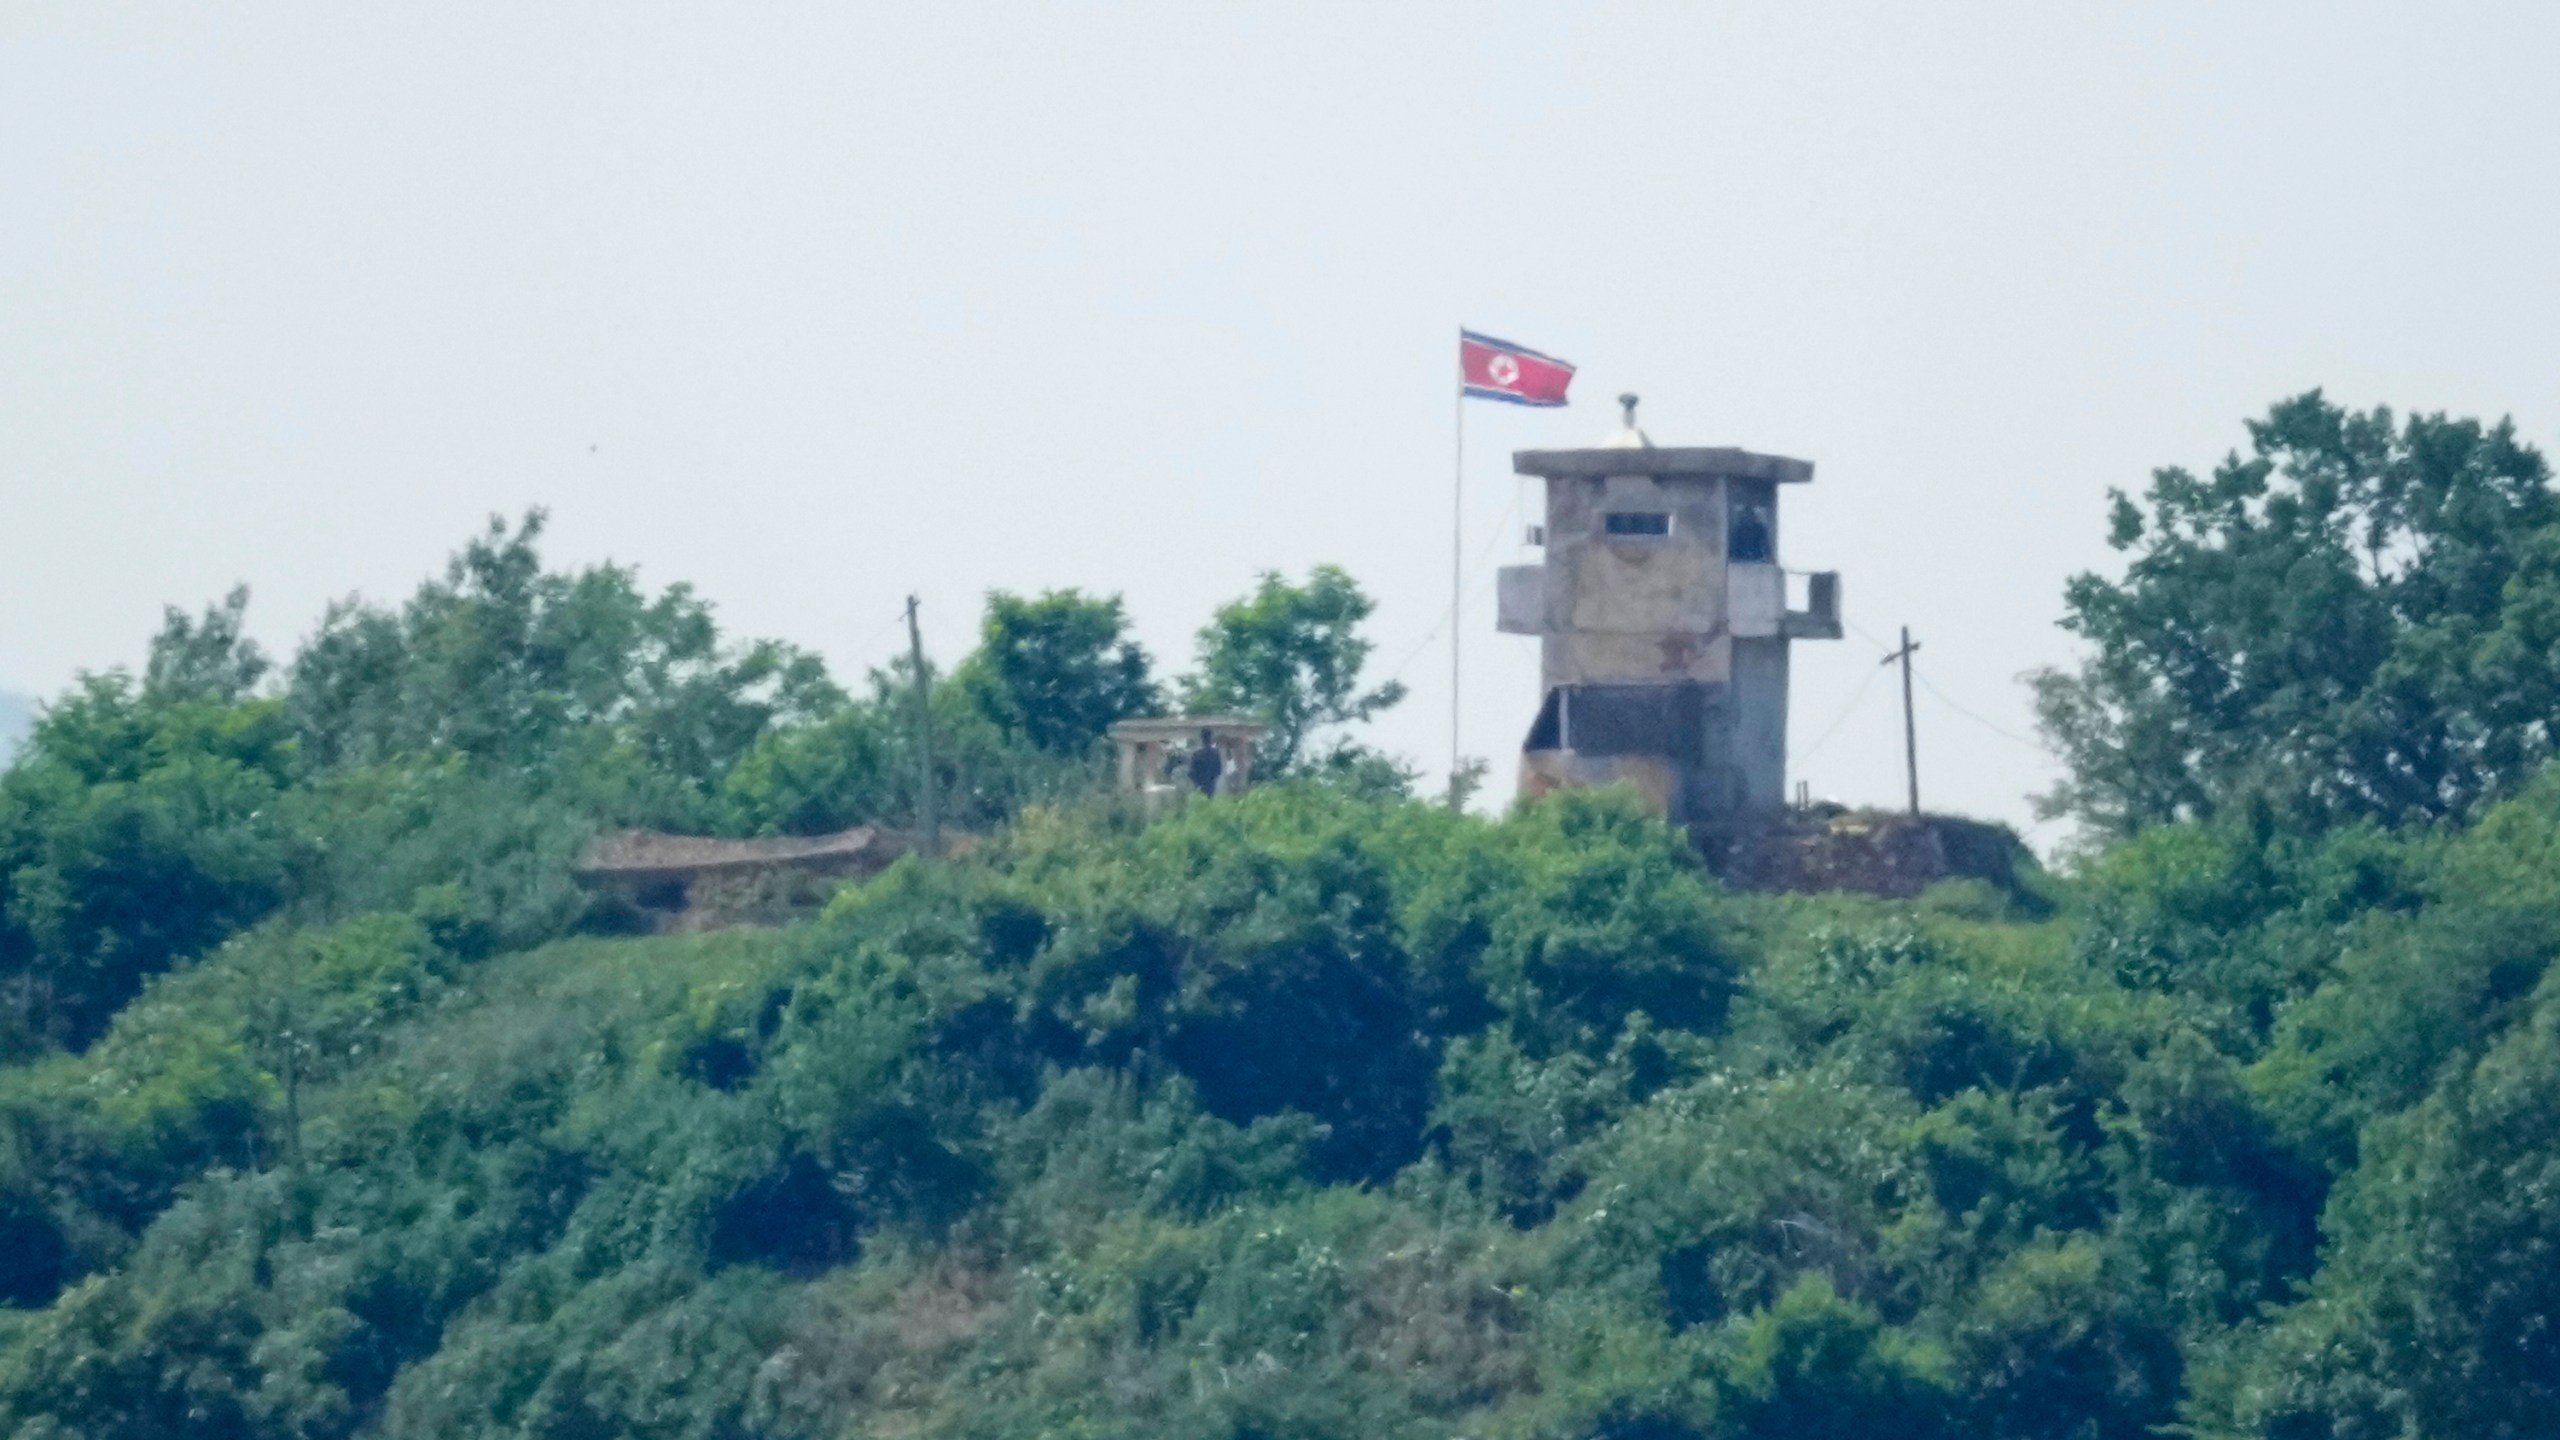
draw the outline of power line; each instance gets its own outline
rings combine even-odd
[[[1957,702],[1933,684],[1924,673],[1914,672],[1919,684],[1952,710],[1986,729],[2011,741],[2050,753],[2042,742],[2019,735],[1991,721]]]
[[[859,652],[866,652],[884,635],[903,622],[906,617],[906,611],[902,608],[894,612],[856,646],[857,656]]]
[[[1823,732],[1795,761],[1800,764],[1810,761],[1850,718],[1880,670],[1871,668]]]
[[[1521,516],[1522,498],[1516,489],[1505,518],[1475,555],[1468,571],[1480,576],[1475,586],[1465,594],[1468,600],[1480,599],[1495,582],[1495,577],[1484,568],[1485,562],[1500,546],[1504,535],[1515,531]],[[1440,607],[1430,628],[1414,640],[1409,650],[1386,673],[1389,680],[1400,680],[1408,668],[1443,635],[1456,616],[1451,607]]]
[[[2051,750],[2041,741],[2016,734],[1959,703],[1929,680],[1926,674],[1915,670],[1915,679],[1936,698],[1963,717],[2013,742],[2031,747],[2049,755]],[[1848,628],[1880,648],[1891,648],[1890,644],[1849,621]]]
[[[1444,608],[1429,630],[1417,638],[1401,659],[1385,673],[1388,680],[1401,680],[1409,667],[1427,651],[1457,617]],[[1466,594],[1467,601],[1481,600],[1498,585],[1498,573],[1491,571],[1482,571],[1477,582]],[[1498,546],[1498,541],[1487,545],[1479,556],[1479,569],[1484,555],[1488,555]],[[1513,513],[1517,515],[1516,504]]]

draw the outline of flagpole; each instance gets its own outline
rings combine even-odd
[[[1448,794],[1453,808],[1459,803],[1461,686],[1461,656],[1463,573],[1462,525],[1464,494],[1464,454],[1465,376],[1463,352],[1464,330],[1461,326],[1461,363],[1454,403],[1454,425],[1451,606],[1449,619],[1451,639],[1451,759]]]

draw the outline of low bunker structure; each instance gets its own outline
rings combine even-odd
[[[814,911],[845,883],[875,875],[920,846],[916,836],[867,825],[823,836],[734,839],[678,835],[646,830],[613,831],[595,838],[574,872],[594,898],[594,921],[600,928],[642,933],[687,933],[739,924],[780,923]]]

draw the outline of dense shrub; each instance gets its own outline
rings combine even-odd
[[[1559,796],[1496,824],[1309,780],[1137,826],[1106,812],[1037,814],[964,862],[902,864],[796,929],[516,948],[501,886],[383,883],[409,904],[314,928],[281,917],[152,982],[87,1051],[0,1070],[0,1229],[12,1242],[0,1328],[0,1406],[23,1433],[288,1435],[832,1435],[855,1423],[933,1434],[1682,1435],[1865,1433],[2133,1437],[2174,1421],[2233,1435],[2418,1422],[2424,1434],[2511,1423],[2538,1383],[2548,1086],[2551,982],[2537,964],[2560,897],[2530,862],[2556,828],[2539,790],[2452,840],[2369,841],[2273,862],[2223,833],[2100,873],[2039,922],[1877,902],[1729,897],[1624,799]],[[2125,914],[2166,915],[2241,947],[2294,947],[2321,922],[2337,950],[2292,979],[2263,1040],[2232,1026],[2212,972],[2128,975],[2088,930]],[[404,771],[428,818],[468,779]],[[2328,879],[2362,867],[2392,878],[2361,911]],[[383,843],[433,871],[435,823]],[[2253,886],[2279,898],[2215,912],[2195,898]],[[2383,1037],[2375,1006],[2424,1017]]]

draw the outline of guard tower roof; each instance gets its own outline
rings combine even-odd
[[[1730,448],[1682,447],[1635,448],[1607,447],[1585,449],[1516,451],[1513,456],[1514,472],[1552,479],[1624,475],[1717,477],[1783,483],[1809,483],[1815,466],[1809,461]]]

